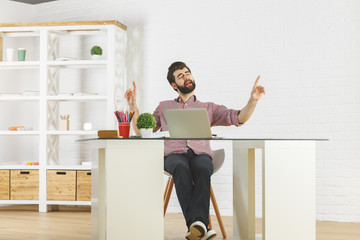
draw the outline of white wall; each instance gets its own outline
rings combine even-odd
[[[2,23],[21,22],[25,22],[32,21],[33,17],[32,10],[32,5],[25,4],[6,0],[2,0],[0,3],[0,22]]]
[[[257,75],[261,74],[261,84],[265,85],[267,93],[259,104],[250,121],[244,126],[238,129],[233,127],[213,129],[220,135],[244,137],[301,138],[329,138],[330,142],[319,142],[317,154],[317,219],[339,221],[360,221],[360,139],[360,98],[358,93],[360,89],[359,77],[360,43],[359,20],[360,4],[357,0],[340,1],[336,0],[298,1],[291,0],[255,1],[219,1],[191,0],[178,1],[158,0],[154,1],[108,0],[103,1],[93,0],[62,0],[34,6],[34,16],[36,21],[95,20],[116,19],[128,26],[128,78],[137,82],[139,86],[139,104],[142,110],[152,112],[160,100],[175,98],[176,94],[169,86],[166,79],[167,68],[171,62],[178,60],[185,61],[191,68],[197,83],[197,97],[204,101],[213,101],[234,108],[242,108],[247,102],[252,85]],[[226,147],[227,151],[226,165],[213,178],[213,185],[223,215],[231,215],[231,145],[214,143],[214,147]],[[180,211],[174,198],[170,204],[169,211]],[[257,202],[257,214],[259,217],[261,204]],[[260,195],[259,184],[256,196]]]

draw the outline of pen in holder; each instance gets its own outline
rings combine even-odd
[[[129,138],[130,130],[130,126],[131,120],[134,114],[134,112],[127,111],[123,112],[125,111],[118,112],[120,111],[115,111],[114,113],[118,121],[119,136],[123,137],[124,138]]]
[[[59,130],[64,131],[68,131],[69,129],[69,115],[60,115],[60,119],[61,117],[60,121]]]

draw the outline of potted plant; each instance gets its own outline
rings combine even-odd
[[[153,130],[156,126],[156,122],[155,118],[152,114],[148,113],[143,113],[138,116],[136,125],[140,130],[142,139],[143,138],[151,138]]]
[[[103,51],[102,52],[102,48],[99,46],[93,46],[91,49],[91,53],[92,59],[96,59],[96,60],[100,59],[101,56]]]

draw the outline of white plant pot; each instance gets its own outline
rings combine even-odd
[[[101,55],[91,55],[92,60],[100,60],[101,59]]]
[[[142,129],[144,128],[140,129],[141,137],[144,138],[151,138],[152,136],[153,129],[152,128],[148,129]]]

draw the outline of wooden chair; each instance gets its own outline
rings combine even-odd
[[[225,153],[224,149],[217,149],[219,150],[214,150],[212,151],[213,159],[213,167],[214,169],[213,174],[215,174],[221,167],[224,161],[225,157]],[[223,222],[220,213],[215,197],[211,184],[210,187],[210,197],[214,210],[216,214],[217,220],[219,224],[222,234],[223,238],[226,238],[226,234]],[[173,187],[174,183],[174,181],[172,177],[169,173],[165,172],[164,173],[169,176],[166,187],[165,186],[164,199],[164,216],[165,216],[167,208],[169,202]],[[208,229],[212,229],[211,217],[209,212],[209,224]]]

